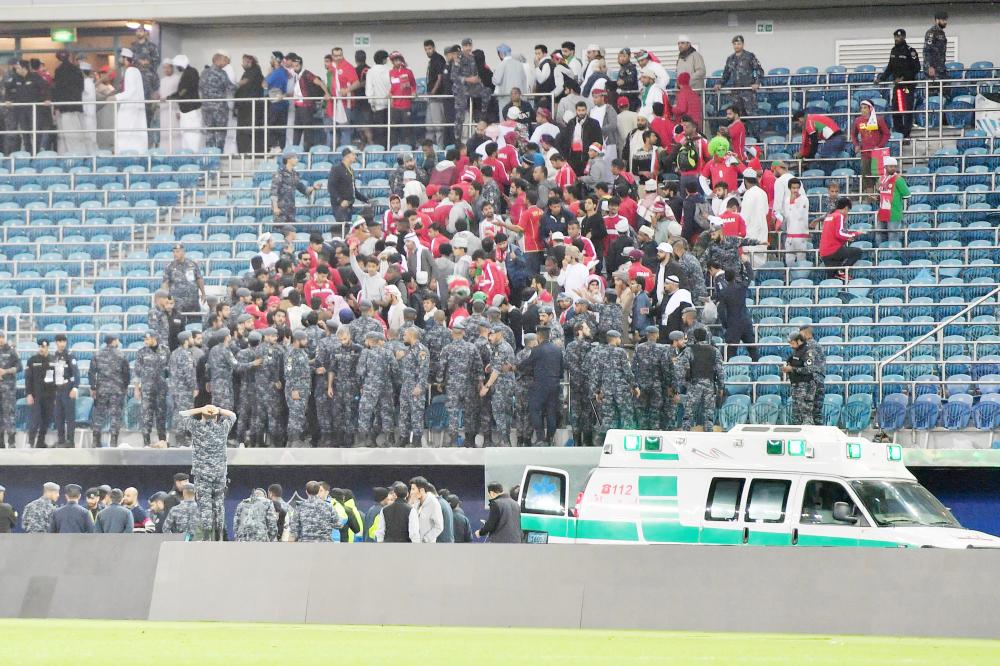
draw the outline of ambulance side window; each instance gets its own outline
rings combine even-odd
[[[717,478],[712,480],[708,494],[705,515],[705,521],[737,521],[740,510],[740,505],[745,479],[739,478]]]
[[[800,519],[800,523],[807,524],[849,526],[854,524],[835,520],[833,516],[833,505],[839,502],[846,503],[857,515],[857,510],[848,492],[841,483],[835,481],[813,480],[806,484],[804,493]]]
[[[784,522],[787,501],[791,484],[791,480],[769,479],[755,479],[751,482],[747,500],[745,522],[772,523],[780,523]]]
[[[525,488],[522,488],[522,507],[525,512],[535,514],[564,515],[566,510],[566,493],[565,480],[563,476],[542,471],[531,471],[527,476]]]

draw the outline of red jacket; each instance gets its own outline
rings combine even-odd
[[[677,88],[675,103],[672,108],[672,118],[675,123],[680,122],[682,115],[688,115],[700,128],[702,121],[703,114],[701,97],[688,86]]]
[[[819,249],[819,253],[821,258],[827,257],[833,254],[856,237],[856,233],[851,232],[846,229],[846,216],[842,213],[836,210],[826,216],[824,220],[823,225]]]
[[[856,149],[865,152],[871,151],[872,149],[885,147],[888,143],[891,135],[883,116],[877,115],[877,130],[863,129],[863,126],[867,125],[867,118],[858,117],[854,120],[853,125],[854,130],[853,137],[853,143]]]
[[[701,175],[708,179],[709,183],[709,187],[714,188],[715,184],[719,182],[725,182],[729,192],[736,192],[738,187],[738,176],[736,167],[727,165],[725,155],[721,158],[714,157],[705,164],[701,171]]]
[[[390,83],[391,107],[394,109],[402,109],[407,110],[411,108],[413,104],[413,95],[415,95],[417,88],[416,81],[412,71],[405,67],[390,69]]]
[[[475,291],[481,291],[487,293],[487,303],[492,303],[494,296],[499,295],[509,296],[509,287],[506,275],[496,262],[490,260],[486,260],[483,265],[482,272],[475,281]]]
[[[742,120],[737,120],[728,126],[730,149],[736,154],[739,159],[744,159],[747,133],[745,125]]]

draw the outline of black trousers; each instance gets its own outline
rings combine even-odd
[[[44,446],[45,436],[52,421],[55,403],[54,394],[34,396],[34,404],[31,405],[28,441],[31,446],[36,447]]]
[[[276,147],[284,148],[286,140],[286,131],[288,119],[288,107],[286,101],[284,108],[275,108],[275,104],[269,104],[268,109],[268,120],[267,145],[268,149]]]
[[[727,345],[736,345],[742,343],[746,346],[748,356],[756,362],[758,356],[757,347],[753,345],[756,341],[752,321],[748,318],[740,322],[726,328],[724,340]],[[731,354],[730,347],[727,346],[725,356],[727,361]]]
[[[558,382],[535,382],[529,391],[528,401],[530,421],[536,437],[545,437],[550,443],[557,429],[557,418],[560,399],[560,386]]]
[[[899,132],[905,138],[909,137],[912,129],[913,121],[912,111],[914,107],[914,91],[911,85],[897,85],[893,88],[891,108],[895,112],[892,117],[894,131]]]
[[[854,265],[861,258],[862,252],[860,249],[845,244],[838,249],[835,253],[821,258],[825,265],[832,268],[841,268]]]

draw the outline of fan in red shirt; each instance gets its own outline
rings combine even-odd
[[[396,234],[397,227],[398,223],[404,219],[405,215],[402,209],[400,195],[392,194],[389,199],[389,207],[383,215],[382,227],[385,234]]]
[[[740,206],[739,201],[735,196],[727,200],[727,209],[719,216],[725,223],[723,227],[723,235],[742,238],[746,238],[746,221],[739,212]]]
[[[701,170],[699,179],[706,196],[710,196],[714,185],[721,182],[725,183],[730,192],[736,192],[738,185],[738,172],[739,160],[733,155],[728,152],[728,144],[717,143],[713,145],[715,152],[710,160],[705,164]],[[718,137],[715,141],[719,141]]]
[[[395,51],[389,56],[393,66],[389,73],[390,81],[391,109],[410,110],[412,107],[417,88],[416,82],[413,72],[408,68],[401,53]]]
[[[744,154],[746,146],[747,131],[744,123],[741,118],[740,111],[736,106],[729,106],[726,111],[726,117],[729,122],[727,129],[731,149],[736,155],[741,156]],[[760,169],[755,169],[756,173],[760,173]]]
[[[631,263],[627,272],[630,281],[634,279],[640,279],[644,281],[644,290],[651,293],[655,285],[653,272],[645,265],[641,261],[644,253],[638,249],[633,249],[628,256]]]
[[[482,165],[493,167],[493,178],[504,192],[509,188],[510,180],[508,169],[504,163],[497,157],[498,147],[497,143],[493,142],[489,142],[485,146],[486,157],[482,161]]]
[[[503,141],[504,145],[499,145],[497,153],[497,157],[504,165],[508,174],[513,173],[519,164],[520,157],[516,148],[517,136],[515,132],[508,132],[503,137]]]
[[[862,232],[852,232],[847,230],[847,215],[852,206],[851,200],[842,196],[835,204],[836,208],[824,218],[819,248],[819,255],[826,266],[840,268],[851,266],[855,264],[861,256],[862,252],[859,248],[850,246],[849,243],[857,238]],[[838,276],[844,278],[844,271],[839,271]]]
[[[475,290],[484,292],[487,296],[487,303],[492,303],[496,295],[509,296],[509,285],[505,273],[495,261],[487,258],[483,250],[477,250],[473,255],[473,260],[476,267],[480,271],[474,285]]]
[[[447,187],[441,187],[431,184],[426,187],[427,200],[417,208],[418,213],[422,215],[422,221],[426,221],[429,225],[433,220],[435,210],[447,191]]]
[[[552,168],[557,171],[554,178],[556,185],[565,190],[575,185],[577,178],[576,173],[560,153],[555,153],[551,156],[550,161]]]
[[[311,306],[313,297],[319,297],[321,308],[330,310],[333,306],[337,291],[329,278],[331,274],[329,267],[321,265],[311,279],[306,282],[304,289],[304,304]]]

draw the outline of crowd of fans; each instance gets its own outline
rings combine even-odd
[[[398,480],[388,487],[373,487],[373,503],[362,513],[350,489],[334,488],[324,481],[308,481],[303,497],[296,493],[286,502],[280,484],[253,490],[249,497],[239,502],[233,516],[232,531],[221,536],[236,541],[436,543],[468,543],[481,540],[497,543],[516,543],[522,541],[516,487],[506,494],[500,484],[492,483],[487,487],[490,507],[489,517],[477,528],[471,525],[458,496],[444,488],[439,490],[421,476],[404,483]],[[24,533],[181,534],[188,540],[203,540],[208,538],[195,497],[195,487],[187,473],[177,473],[171,490],[153,493],[143,508],[136,487],[121,489],[105,485],[84,489],[72,483],[61,488],[54,482],[44,483],[41,496],[25,505],[19,513],[5,501],[6,489],[0,485],[0,533],[11,533],[19,526]]]

